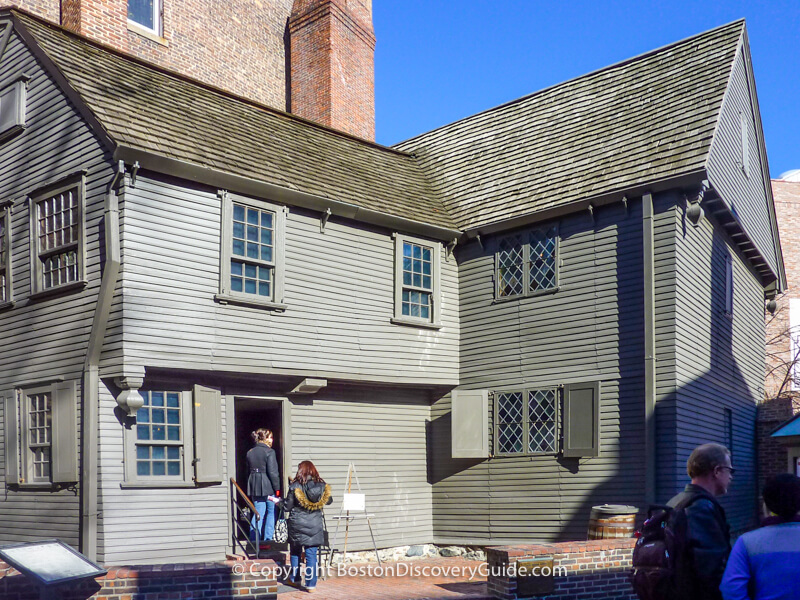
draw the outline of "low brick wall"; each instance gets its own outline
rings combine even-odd
[[[489,569],[487,588],[491,596],[503,600],[514,600],[518,598],[535,598],[581,600],[585,599],[604,600],[637,600],[629,580],[633,548],[637,540],[630,538],[604,540],[491,547],[487,548],[487,558]],[[524,559],[544,559],[552,558],[552,582],[543,581],[539,570],[536,586],[552,587],[552,591],[537,595],[520,593],[517,576],[522,569],[518,567],[518,561],[523,560],[523,566],[532,564]],[[549,562],[537,562],[536,564],[549,566]]]
[[[273,599],[277,597],[276,565],[273,559],[208,563],[107,567],[108,572],[105,576],[58,588],[61,600],[156,600],[173,599],[196,600],[220,600],[224,599],[259,600]],[[31,581],[12,567],[0,561],[0,599],[5,600],[39,600],[39,590]]]

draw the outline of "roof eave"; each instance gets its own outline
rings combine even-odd
[[[129,164],[138,162],[141,169],[176,177],[243,194],[266,198],[280,203],[309,209],[325,213],[330,208],[332,216],[349,219],[394,230],[411,233],[438,240],[448,242],[461,236],[461,230],[426,223],[362,207],[343,201],[316,195],[258,180],[168,157],[138,148],[118,144],[114,152],[114,160],[122,160]]]

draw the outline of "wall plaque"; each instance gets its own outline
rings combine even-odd
[[[5,546],[0,549],[0,558],[26,576],[31,578],[38,584],[48,586],[88,578],[92,578],[104,575],[107,571],[91,561],[68,545],[58,540],[45,540],[43,541]]]

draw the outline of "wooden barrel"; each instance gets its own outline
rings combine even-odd
[[[635,521],[638,508],[633,506],[605,504],[593,507],[591,511],[588,532],[588,539],[628,538],[633,536],[635,528]]]

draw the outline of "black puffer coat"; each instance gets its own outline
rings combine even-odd
[[[308,547],[320,546],[324,544],[323,520],[322,507],[333,502],[329,484],[322,482],[308,481],[305,485],[295,481],[289,486],[289,490],[285,497],[284,508],[289,515],[287,519],[290,544]]]

